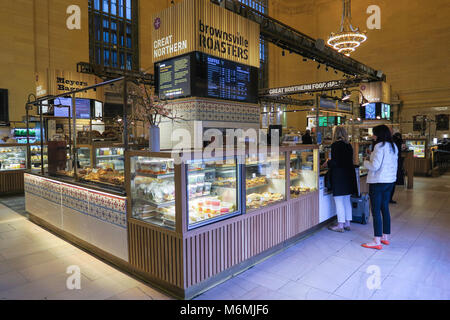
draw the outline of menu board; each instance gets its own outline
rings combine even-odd
[[[209,97],[221,99],[241,101],[246,101],[249,99],[251,78],[251,71],[249,66],[242,65],[226,60],[208,56],[206,60],[207,62],[207,80],[208,84],[207,89],[207,96]]]
[[[371,103],[365,106],[365,119],[376,119],[376,105],[375,103]]]
[[[351,111],[351,103],[346,102],[342,101],[338,101],[338,109],[344,111]]]
[[[192,53],[155,64],[155,68],[156,82],[157,86],[156,91],[160,99],[173,99],[191,96],[254,103],[258,103],[258,69],[254,67],[248,66],[216,57],[200,52],[192,52]]]
[[[190,55],[185,55],[156,64],[159,98],[162,99],[171,99],[189,96],[191,95],[191,70]]]
[[[320,108],[331,109],[336,109],[336,102],[335,100],[323,97],[320,97]]]
[[[54,102],[54,117],[69,117],[69,107],[72,117],[72,98],[56,98]],[[76,115],[77,119],[90,119],[90,110],[91,108],[89,99],[80,99],[76,98]]]

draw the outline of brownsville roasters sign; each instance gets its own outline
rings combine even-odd
[[[213,4],[208,0],[186,0],[176,5],[168,8],[152,17],[152,47],[153,63],[194,51],[200,51],[218,57],[256,67],[260,66],[259,55],[259,25],[251,21]]]

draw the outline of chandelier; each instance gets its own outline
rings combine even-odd
[[[350,57],[350,53],[354,52],[361,44],[367,40],[367,37],[364,32],[360,32],[358,28],[353,28],[351,21],[351,0],[343,0],[343,13],[340,30],[338,33],[331,33],[327,43],[340,53]]]

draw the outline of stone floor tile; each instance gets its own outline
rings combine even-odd
[[[381,286],[383,275],[380,273],[379,281],[374,279],[374,273],[369,273],[357,271],[348,279],[335,291],[333,293],[337,295],[348,299],[359,300],[368,300]],[[385,278],[387,275],[384,276]]]
[[[315,288],[332,293],[354,273],[359,269],[362,263],[334,256],[332,256],[314,269],[299,279],[300,282]]]
[[[27,281],[19,272],[15,271],[12,271],[1,274],[0,275],[0,292],[3,291],[25,284]]]
[[[152,298],[147,295],[141,290],[137,287],[133,287],[135,288],[128,289],[108,299],[121,300],[152,300]]]
[[[370,298],[374,300],[450,300],[450,291],[442,289],[437,287],[427,286],[414,281],[399,278],[395,276],[389,276],[383,281],[381,289],[380,289]]]

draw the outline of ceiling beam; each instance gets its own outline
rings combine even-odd
[[[319,63],[323,64],[349,75],[363,77],[370,81],[384,81],[386,77],[383,73],[374,69],[355,60],[336,51],[332,48],[326,45],[324,39],[315,39],[304,34],[299,31],[248,6],[236,0],[209,0],[213,3],[221,6],[243,17],[253,21],[260,25],[260,34],[266,40],[285,50],[295,53]]]

